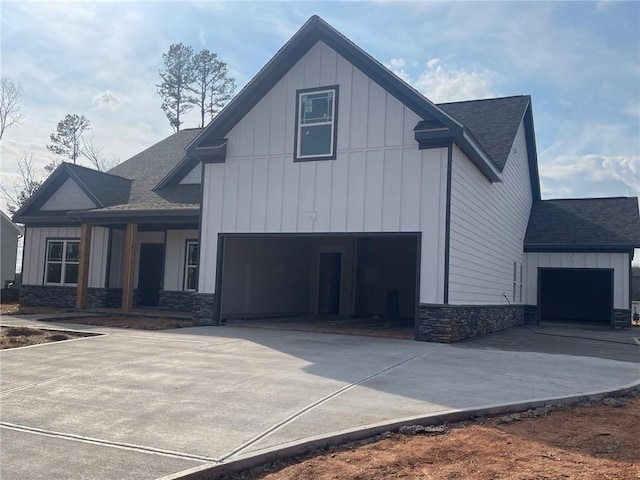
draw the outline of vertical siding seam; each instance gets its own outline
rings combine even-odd
[[[403,190],[403,178],[404,156],[404,149],[400,149],[400,188],[399,192],[400,198],[398,213],[397,211],[399,222],[398,220],[399,231],[403,231],[402,213],[403,205],[403,198],[402,194]]]
[[[384,203],[385,195],[385,178],[386,152],[386,148],[384,148],[381,153],[382,155],[382,168],[381,189],[381,193],[380,216],[380,230],[385,231],[384,217],[384,213],[385,207],[384,209],[385,201]]]
[[[285,197],[284,193],[285,189],[285,170],[286,156],[281,156],[282,162],[282,187],[280,192],[281,196],[280,206],[279,229],[281,233],[283,230],[283,223],[284,209]]]
[[[256,160],[254,157],[251,161],[251,169],[249,195],[249,203],[248,201],[249,209],[249,220],[248,231],[251,232],[253,231],[252,218],[253,220],[253,192],[254,188],[255,166]],[[254,140],[255,138],[255,132],[254,134]]]
[[[345,218],[345,226],[344,230],[348,232],[350,210],[349,205],[349,187],[351,179],[350,178],[351,158],[351,154],[349,151],[346,155],[347,159],[347,173],[346,177],[347,179],[345,197],[345,209],[346,213]]]
[[[266,163],[265,192],[264,213],[262,229],[262,233],[267,231],[267,219],[269,208],[268,210],[269,196],[269,187],[270,173],[269,175],[271,162],[268,155],[264,160]]]
[[[317,183],[318,179],[317,174],[317,162],[313,162],[313,187],[312,194],[313,194],[311,203],[314,214],[314,220],[311,225],[311,231],[314,232],[316,231],[316,226],[318,219],[318,213],[316,205]]]
[[[333,196],[333,162],[329,162],[329,173],[330,183],[329,198],[328,221],[328,231],[332,232],[332,218]],[[336,70],[337,73],[337,67]]]

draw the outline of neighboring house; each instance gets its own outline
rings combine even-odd
[[[63,163],[14,218],[27,226],[21,297],[23,303],[56,303],[71,306],[148,306],[191,311],[198,324],[218,325],[224,318],[287,315],[406,318],[415,322],[416,339],[447,342],[545,318],[596,320],[618,328],[630,326],[630,267],[634,247],[640,246],[640,222],[637,198],[541,200],[531,99],[521,96],[435,105],[318,17],[312,17],[205,129],[179,131],[105,174]]]
[[[0,211],[0,288],[5,288],[8,283],[14,282],[16,274],[16,266],[18,239],[22,234],[21,228],[13,223],[9,217],[4,212]]]

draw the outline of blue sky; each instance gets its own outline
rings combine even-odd
[[[124,160],[173,132],[161,109],[156,87],[162,55],[172,43],[180,42],[217,52],[241,87],[262,67],[311,15],[317,14],[433,100],[439,102],[524,94],[532,94],[543,198],[640,195],[640,2],[631,2],[323,2],[5,2],[0,2],[2,75],[22,84],[22,124],[7,131],[0,146],[0,179],[6,185],[14,182],[17,158],[30,149],[38,166],[48,163],[51,156],[44,148],[58,121],[68,113],[84,114],[92,123],[93,143],[102,149],[104,155]],[[197,114],[188,116],[184,127],[197,126]]]

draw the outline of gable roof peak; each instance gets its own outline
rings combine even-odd
[[[321,41],[348,61],[423,119],[434,118],[458,131],[462,130],[462,125],[447,113],[439,108],[413,87],[404,81],[317,15],[313,15],[304,24],[278,51],[235,97],[187,147],[187,154],[197,156],[196,149],[225,137],[228,133],[276,84],[314,45]]]

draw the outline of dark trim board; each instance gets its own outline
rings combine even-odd
[[[451,217],[451,200],[452,178],[452,159],[453,145],[451,142],[448,147],[447,160],[447,173],[446,196],[445,243],[444,278],[444,286],[443,303],[448,305],[449,293],[449,279],[450,257],[450,239]]]
[[[222,277],[223,267],[224,249],[225,235],[218,233],[217,252],[216,274],[215,283],[215,300],[213,324],[218,326],[221,325],[221,304],[222,294],[221,290],[222,286]]]
[[[555,252],[562,253],[578,252],[585,253],[593,252],[604,253],[626,253],[633,252],[635,246],[623,245],[543,245],[539,245],[525,244],[523,251],[526,253],[551,253]]]
[[[530,181],[532,192],[533,200],[538,202],[541,198],[540,185],[537,157],[537,149],[535,141],[535,134],[533,121],[532,106],[530,101],[525,113],[523,120],[524,126],[530,177]]]

